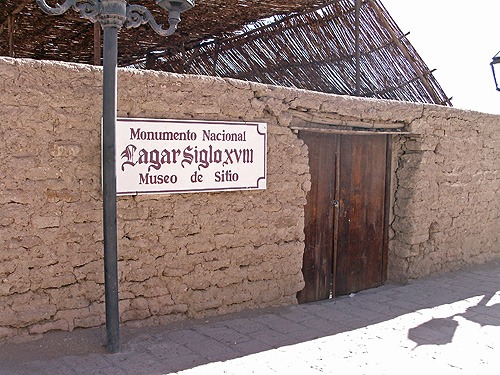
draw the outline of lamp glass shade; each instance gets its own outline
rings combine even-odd
[[[157,5],[168,11],[174,10],[182,12],[190,9],[194,7],[195,3],[195,0],[157,0]]]

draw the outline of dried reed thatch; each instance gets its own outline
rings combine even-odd
[[[146,27],[121,31],[119,65],[186,73],[221,76],[330,93],[450,105],[450,101],[426,65],[390,16],[379,0],[331,0],[327,1],[297,0],[198,0],[196,7],[185,13],[178,32],[172,37],[162,38]],[[69,11],[63,16],[53,17],[42,14],[34,0],[0,0],[0,55],[90,63],[100,63],[100,29]],[[153,0],[129,2],[143,4],[153,11],[159,21],[166,22],[165,14],[161,14]]]

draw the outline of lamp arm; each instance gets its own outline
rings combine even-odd
[[[45,0],[36,0],[37,3],[44,12],[51,15],[60,15],[67,11],[69,9],[76,4],[77,0],[66,0],[62,5],[56,4],[56,6],[52,7],[47,4]]]
[[[180,21],[180,12],[170,11],[169,14],[169,29],[164,29],[162,25],[158,24],[149,10],[143,6],[137,5],[127,5],[127,19],[124,25],[127,28],[134,28],[144,24],[149,24],[153,30],[157,33],[162,36],[170,36],[175,32]]]
[[[44,12],[50,15],[60,15],[64,13],[71,8],[76,11],[80,13],[83,18],[88,19],[92,22],[96,22],[96,16],[101,12],[99,0],[85,0],[80,3],[77,2],[80,0],[67,0],[61,5],[57,4],[53,7],[47,5],[46,0],[36,0],[37,3]]]
[[[492,71],[495,84],[497,92],[498,91],[500,91],[500,88],[498,84],[495,72],[494,64],[495,64],[493,60],[490,64]]]
[[[97,20],[96,16],[103,12],[102,11],[100,4],[101,2],[97,0],[86,0],[81,3],[81,4],[76,5],[78,4],[73,5],[73,9],[78,12],[79,12],[82,17],[91,21],[92,22],[96,22]]]

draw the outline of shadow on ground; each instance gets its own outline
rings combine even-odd
[[[200,320],[188,320],[164,326],[137,329],[122,327],[122,344],[120,353],[108,354],[105,348],[105,331],[103,327],[45,334],[40,340],[24,343],[0,343],[0,374],[51,374],[164,374],[179,371],[214,362],[224,361],[354,330],[390,320],[413,312],[459,301],[474,297],[483,296],[480,302],[466,311],[446,318],[433,319],[408,330],[408,337],[419,345],[445,345],[452,340],[458,324],[453,318],[459,316],[482,325],[499,325],[500,304],[489,304],[492,297],[500,290],[499,283],[491,275],[498,275],[500,261],[464,272],[456,272],[429,278],[405,285],[388,285],[358,293],[352,297],[348,296],[304,305],[244,311],[240,313]],[[429,341],[425,332],[430,330],[435,333]],[[483,277],[485,272],[489,275],[488,281]]]
[[[416,343],[417,346],[424,345],[445,345],[451,343],[459,324],[455,317],[462,317],[470,321],[478,324],[482,326],[500,326],[500,303],[489,305],[496,293],[490,294],[484,295],[478,304],[471,307],[467,308],[465,313],[458,314],[443,318],[434,318],[416,327],[409,330],[408,334],[408,338]],[[428,334],[430,330],[433,334]]]

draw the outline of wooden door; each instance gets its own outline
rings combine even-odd
[[[389,183],[388,176],[388,135],[360,135],[326,134],[301,131],[300,136],[308,146],[311,181],[311,187],[305,208],[305,248],[303,270],[306,286],[297,296],[300,303],[315,301],[362,290],[381,285],[386,281],[387,237],[387,195]]]
[[[333,269],[333,248],[334,228],[336,180],[336,150],[338,139],[338,135],[307,132],[300,132],[300,136],[308,146],[309,154],[309,163],[311,178],[311,188],[308,194],[305,209],[305,249],[303,267],[303,273],[306,286],[297,296],[300,302],[308,302],[326,299],[330,298]]]

